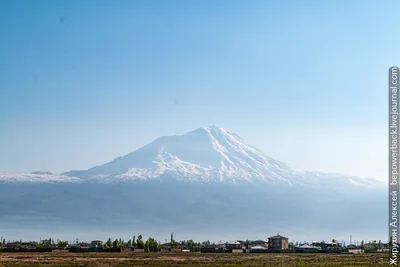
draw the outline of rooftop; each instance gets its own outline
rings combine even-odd
[[[305,244],[300,246],[297,248],[308,249],[316,249],[320,250],[321,248],[322,247],[311,245]]]
[[[254,246],[250,248],[252,249],[250,250],[257,249],[266,250],[266,248],[261,246]]]
[[[277,235],[267,238],[270,239],[289,239],[286,237],[282,236],[278,234]]]
[[[231,242],[227,242],[224,244],[233,245],[239,245],[242,243],[235,241]]]

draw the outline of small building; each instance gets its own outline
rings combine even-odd
[[[328,244],[327,242],[325,249],[323,249],[327,252],[332,253],[340,253],[346,251],[347,249],[343,247],[339,244],[335,242],[329,242]]]
[[[123,247],[125,248],[120,248],[120,252],[124,253],[128,253],[133,252],[133,249],[129,247]]]
[[[103,247],[103,241],[99,240],[92,240],[90,246],[93,248],[99,248]]]
[[[323,241],[320,242],[314,241],[312,243],[313,246],[320,247],[323,249],[325,249],[327,246],[327,244]]]
[[[278,234],[275,236],[269,237],[268,240],[268,249],[271,250],[284,250],[288,249],[288,238],[282,236]]]
[[[356,248],[352,249],[348,249],[348,251],[349,253],[358,254],[364,253],[364,250],[360,248]]]
[[[323,250],[322,249],[322,248],[317,246],[305,244],[304,244],[300,246],[295,248],[296,252],[301,253],[317,253]]]
[[[229,242],[225,243],[225,248],[229,250],[243,249],[242,248],[242,244],[239,242]]]
[[[267,248],[266,248],[262,246],[256,245],[258,246],[254,246],[250,248],[249,253],[265,253],[267,252]]]

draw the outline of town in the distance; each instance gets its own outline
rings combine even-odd
[[[343,241],[339,241],[334,239],[327,241],[316,241],[290,242],[288,237],[283,236],[278,233],[276,235],[268,237],[267,240],[240,240],[228,242],[224,242],[220,241],[216,243],[208,241],[198,242],[191,240],[176,241],[173,234],[171,234],[169,240],[165,239],[165,242],[161,242],[151,237],[144,239],[142,235],[134,236],[129,240],[119,239],[112,240],[111,238],[105,241],[100,240],[84,241],[80,241],[78,238],[73,241],[56,240],[51,238],[35,241],[11,240],[6,241],[4,237],[1,238],[0,247],[0,252],[64,252],[124,252],[128,253],[165,252],[230,253],[332,253],[349,254],[372,253],[388,253],[391,248],[391,241],[387,242],[383,242],[380,240],[352,240],[347,244]]]

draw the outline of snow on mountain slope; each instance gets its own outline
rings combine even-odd
[[[100,175],[104,175],[111,179],[154,179],[166,174],[170,174],[178,179],[204,181],[229,181],[234,182],[260,180],[274,183],[279,181],[296,184],[296,180],[292,178],[299,174],[285,164],[268,157],[257,149],[247,144],[238,136],[222,128],[212,126],[198,129],[183,135],[177,136],[162,137],[130,154],[103,165],[92,168],[86,171],[74,171],[66,174],[69,175],[97,179]]]
[[[37,173],[0,173],[0,182],[13,183],[44,183],[65,182],[78,182],[82,180],[78,178],[59,175],[50,174],[44,173],[45,174]]]
[[[335,173],[317,172],[305,171],[300,174],[310,183],[317,184],[323,184],[326,186],[343,186],[347,184],[353,186],[369,188],[386,187],[387,184],[378,180],[374,179],[366,178],[362,178],[340,174]]]
[[[352,177],[311,172],[305,172],[295,171],[286,164],[268,157],[258,149],[248,144],[237,135],[225,129],[214,126],[200,128],[180,136],[168,136],[159,138],[153,142],[123,157],[118,158],[106,164],[94,167],[85,171],[72,171],[64,175],[80,177],[86,180],[93,180],[103,182],[128,181],[140,180],[159,179],[166,175],[173,177],[179,180],[208,182],[212,181],[227,182],[246,182],[263,181],[274,184],[278,183],[293,186],[304,186],[319,187],[330,184],[336,186],[340,183],[344,183],[354,186],[373,186],[381,182],[373,183],[369,180]]]

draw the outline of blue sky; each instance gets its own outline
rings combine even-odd
[[[2,1],[0,11],[0,149],[0,171],[18,171],[49,170],[57,173],[75,169],[85,169],[128,153],[162,135],[181,134],[202,126],[217,125],[235,132],[268,155],[289,163],[296,168],[322,170],[382,179],[386,179],[387,159],[386,145],[387,105],[387,73],[390,66],[400,64],[399,42],[400,5],[398,1],[184,1],[76,1]]]

